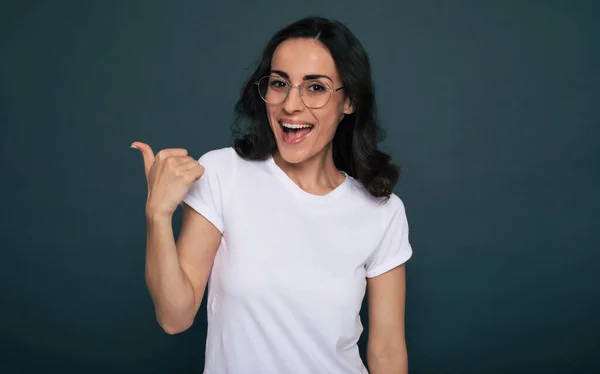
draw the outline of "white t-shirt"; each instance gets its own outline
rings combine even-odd
[[[309,194],[296,185],[275,163],[272,157],[264,161],[245,161],[231,147],[206,152],[198,161],[206,168],[203,177],[193,185],[184,201],[214,224],[223,234],[208,283],[208,326],[204,374],[320,374],[351,374],[368,373],[359,355],[357,343],[363,330],[359,314],[366,287],[366,278],[379,275],[407,261],[412,254],[408,236],[408,228],[403,202],[394,194],[385,205],[372,198],[358,181],[349,176],[336,189],[324,196]]]

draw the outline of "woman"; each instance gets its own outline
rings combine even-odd
[[[407,357],[404,333],[405,263],[412,254],[403,202],[392,192],[399,171],[377,147],[379,130],[375,115],[375,102],[368,58],[358,40],[343,24],[322,18],[305,18],[279,31],[265,47],[261,63],[245,85],[236,108],[239,120],[249,125],[232,147],[210,151],[196,161],[183,149],[165,149],[154,156],[150,146],[136,141],[132,146],[142,151],[148,183],[146,279],[155,307],[158,322],[167,333],[175,334],[191,327],[208,283],[208,327],[205,373],[329,373],[367,373],[356,345],[363,328],[358,314],[367,288],[369,311],[368,364],[371,374],[407,373]],[[171,216],[181,202],[184,207],[180,234],[175,242]]]

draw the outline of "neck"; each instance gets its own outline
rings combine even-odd
[[[345,177],[336,167],[333,160],[332,145],[330,144],[321,152],[299,163],[290,163],[285,161],[277,151],[274,153],[273,158],[275,162],[288,176],[293,181],[302,189],[309,193],[317,195],[324,195],[330,192],[339,186],[344,181]]]

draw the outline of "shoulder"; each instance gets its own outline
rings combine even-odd
[[[224,147],[211,150],[203,154],[197,161],[205,168],[205,175],[217,175],[222,179],[230,181],[233,181],[235,175],[238,171],[241,158],[238,155],[233,147]]]
[[[228,178],[232,178],[235,173],[243,172],[245,176],[248,172],[252,174],[252,173],[256,172],[255,166],[260,166],[264,167],[266,160],[248,160],[239,155],[234,148],[230,146],[230,147],[219,148],[211,150],[203,154],[197,161],[205,168],[205,172],[223,174],[229,174]]]
[[[404,203],[400,197],[392,192],[387,200],[383,201],[379,204],[381,224],[385,230],[398,228],[407,225],[407,221],[405,207]]]
[[[228,199],[234,189],[237,178],[237,155],[235,151],[232,147],[227,147],[209,150],[198,159],[198,163],[204,167],[204,172],[201,178],[194,183],[190,189],[190,195],[205,199],[204,204],[207,201],[219,200],[224,204]]]
[[[361,212],[358,216],[365,218],[368,217],[368,222],[372,222],[373,230],[385,236],[390,230],[394,231],[398,229],[402,230],[408,226],[408,221],[404,202],[396,193],[392,193],[386,198],[377,198],[371,195],[361,183],[357,180],[352,180],[352,196],[348,200],[353,207],[352,210]]]
[[[388,200],[383,205],[387,207],[387,211],[392,214],[394,214],[397,212],[405,213],[405,206],[403,201],[399,196],[394,193],[391,193]]]
[[[407,221],[405,204],[400,197],[393,193],[392,193],[389,198],[385,205],[387,205],[386,210],[384,216],[384,221],[388,225],[399,225],[403,226],[407,225]]]
[[[228,190],[232,189],[237,177],[236,178],[238,167],[236,151],[231,147],[224,147],[211,150],[203,154],[198,160],[199,164],[204,167],[204,172],[203,176],[200,180],[204,184],[211,184],[215,188]]]
[[[212,168],[219,168],[224,167],[233,166],[237,155],[235,151],[232,147],[225,147],[211,150],[205,153],[200,157],[198,161],[207,169]]]
[[[379,212],[384,220],[388,221],[395,215],[399,213],[401,215],[405,214],[405,205],[401,198],[396,193],[391,193],[388,198],[379,198],[372,196],[362,184],[357,179],[351,178],[352,186],[353,200],[357,201],[361,201],[364,206]]]

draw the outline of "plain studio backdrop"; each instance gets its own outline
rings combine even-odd
[[[266,41],[279,28],[306,15],[330,16],[345,22],[363,43],[371,58],[381,121],[388,134],[383,146],[403,168],[403,177],[395,191],[406,204],[414,255],[407,265],[408,282],[406,328],[411,373],[600,373],[599,191],[600,7],[595,1],[327,1],[256,2],[238,0],[226,2],[182,1],[5,1],[0,10],[0,98],[2,209],[0,273],[0,373],[201,373],[204,362],[206,311],[203,305],[191,330],[171,337],[159,328],[144,281],[146,185],[141,155],[128,147],[134,139],[148,142],[156,151],[170,147],[186,147],[192,156],[229,145],[232,108]],[[367,329],[359,344],[364,357]],[[365,306],[361,314],[366,328],[368,311]],[[177,231],[182,213],[178,210],[175,221]]]

